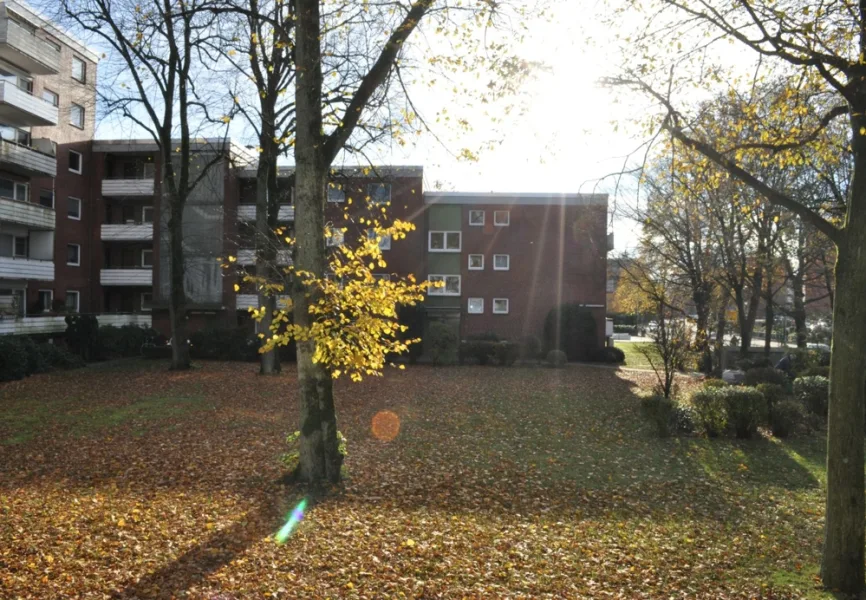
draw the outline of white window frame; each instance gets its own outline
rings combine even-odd
[[[72,312],[76,313],[80,313],[80,291],[74,290],[66,290],[65,303],[66,310],[69,311],[69,299],[71,294],[75,299],[75,304],[74,309]]]
[[[367,235],[369,240],[374,240],[379,236],[379,242],[378,246],[381,251],[391,250],[392,237],[390,234],[378,236],[374,230],[367,230]]]
[[[467,314],[484,314],[484,298],[475,297],[471,297],[467,299]],[[480,310],[473,310],[472,303],[473,305],[473,301],[480,301]]]
[[[510,306],[510,302],[508,298],[494,298],[493,301],[492,310],[493,314],[509,314]],[[502,302],[505,301],[505,310],[497,310],[497,302]]]
[[[42,94],[42,100],[55,107],[59,107],[59,103],[60,98],[58,93],[48,88],[44,88]],[[45,96],[48,95],[53,98],[50,100]]]
[[[69,107],[69,121],[70,125],[80,129],[85,129],[86,117],[85,108],[77,103],[71,103]],[[81,117],[80,122],[73,121],[73,111],[75,108],[79,109]]]
[[[72,65],[70,73],[72,79],[80,83],[86,83],[87,73],[87,65],[84,59],[80,58],[76,56],[72,56]],[[80,63],[81,67],[81,78],[75,77],[75,65]]]
[[[82,208],[82,201],[80,198],[69,196],[67,199],[67,218],[74,220],[81,220]],[[78,217],[69,215],[69,201],[73,201],[77,201],[78,205]]]
[[[462,251],[462,231],[444,230],[432,230],[428,232],[428,252],[449,253],[458,253]],[[443,248],[439,249],[434,249],[432,246],[432,237],[436,234],[443,234]],[[458,246],[456,249],[452,248],[452,249],[447,248],[447,240],[449,234],[456,234],[458,237]]]
[[[462,290],[462,278],[460,275],[450,274],[430,274],[428,277],[428,281],[432,283],[437,279],[442,280],[446,285],[442,287],[434,287],[432,286],[428,287],[428,295],[433,296],[447,296],[460,297]],[[447,278],[456,278],[458,283],[458,290],[456,293],[447,291]]]
[[[510,271],[510,254],[494,254],[493,265],[493,269],[497,271]],[[497,266],[497,258],[501,257],[506,257],[506,266],[504,267]]]
[[[71,159],[69,162],[70,166],[69,167],[69,171],[73,173],[79,174],[83,174],[83,157],[82,153],[73,150],[69,150],[69,154],[70,160],[73,153],[79,157],[78,162],[79,169],[77,170],[73,169],[71,165]]]
[[[327,202],[334,203],[344,203],[346,199],[346,194],[344,189],[333,184],[329,184],[327,198]]]
[[[367,185],[367,195],[370,199],[369,201],[371,206],[383,206],[391,203],[392,197],[392,187],[390,183],[371,183]],[[373,189],[378,187],[387,187],[388,193],[387,199],[384,202],[376,200],[373,194]]]
[[[494,226],[498,226],[502,227],[510,225],[510,211],[504,210],[494,211]],[[501,222],[499,218],[497,218],[503,214],[505,215],[505,221]]]
[[[154,206],[142,206],[141,217],[141,221],[143,224],[154,223]],[[147,222],[146,215],[149,209],[151,213],[151,220]]]
[[[471,226],[485,226],[485,214],[486,214],[484,210],[479,210],[473,209],[469,211],[469,220],[468,224]],[[481,218],[480,222],[473,222],[473,214],[476,214],[480,212]]]
[[[142,292],[140,295],[140,310],[143,312],[152,312],[153,296],[153,292]],[[145,305],[145,296],[151,296],[150,303],[151,306],[147,307]]]
[[[484,271],[484,254],[468,254],[468,260],[467,264],[468,270],[477,271]],[[481,262],[480,266],[472,267],[472,261],[473,257],[481,257]]]
[[[67,245],[67,266],[81,266],[81,244],[69,243]],[[77,247],[77,262],[69,262],[68,257],[68,251],[71,246]]]
[[[333,230],[331,234],[326,236],[326,247],[335,247],[343,245],[345,242],[345,236],[344,232],[337,230]]]
[[[54,296],[53,289],[38,289],[38,296],[41,303],[42,298],[42,294],[48,293],[50,299],[47,308],[43,306],[42,313],[49,312],[53,309]]]
[[[141,250],[140,262],[142,268],[151,269],[153,268],[153,250],[145,248]],[[145,255],[150,255],[151,259],[151,265],[145,265]]]

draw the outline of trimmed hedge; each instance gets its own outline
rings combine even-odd
[[[641,412],[653,425],[659,437],[667,437],[675,433],[693,433],[695,426],[695,415],[692,407],[656,394],[641,399]]]
[[[426,336],[424,340],[424,349],[435,364],[446,364],[453,361],[453,356],[458,349],[459,345],[459,339],[455,327],[438,321],[434,321],[429,324]]]
[[[806,421],[806,412],[802,404],[797,400],[783,400],[774,405],[770,412],[770,426],[773,436],[781,438],[787,437]]]
[[[190,356],[197,359],[211,359],[233,361],[255,361],[258,357],[259,341],[255,334],[245,327],[237,328],[214,328],[195,332],[190,335]]]
[[[744,439],[750,439],[757,431],[758,426],[765,422],[767,418],[767,403],[762,393],[756,389],[743,386],[732,386],[728,388],[721,388],[718,393],[724,395],[728,416],[728,422],[733,428],[737,438]]]
[[[756,386],[757,390],[762,393],[766,401],[768,409],[771,413],[774,406],[784,400],[787,395],[785,387],[776,384],[766,383],[761,383]]]
[[[119,327],[113,326],[100,326],[97,333],[97,344],[101,358],[111,358],[139,356],[142,352],[142,346],[149,340],[156,339],[159,335],[155,330],[135,325],[124,325]]]
[[[829,380],[825,377],[815,376],[795,378],[793,385],[794,396],[799,401],[812,413],[821,416],[826,417],[828,412],[829,392]]]
[[[576,361],[587,360],[590,352],[598,348],[597,327],[596,320],[589,309],[578,304],[565,304],[551,310],[546,317],[544,325],[544,335],[546,348],[553,350],[563,350],[570,361]]]
[[[591,350],[588,357],[590,361],[597,362],[621,364],[625,362],[625,354],[620,348],[614,347],[603,347]]]
[[[550,367],[560,368],[565,366],[568,360],[566,355],[563,351],[559,350],[552,350],[547,353],[546,361]]]
[[[519,344],[508,341],[499,341],[477,340],[468,339],[461,341],[458,351],[458,360],[460,365],[464,364],[469,360],[475,360],[480,366],[493,363],[503,366],[512,366],[516,361],[520,352]]]
[[[746,371],[744,376],[743,385],[754,387],[762,383],[780,385],[778,386],[787,387],[789,382],[787,374],[783,371],[770,367],[757,367]]]
[[[719,378],[706,378],[703,383],[703,387],[708,389],[711,388],[720,388],[727,387],[728,383],[723,380]]]
[[[695,424],[699,429],[709,437],[717,437],[725,432],[728,422],[727,407],[722,392],[727,388],[705,388],[696,392],[692,397],[691,402],[694,410]]]
[[[520,342],[520,358],[523,360],[539,360],[542,356],[542,342],[538,337],[532,336],[525,336]]]
[[[10,381],[19,380],[33,374],[46,372],[57,369],[66,369],[82,367],[84,363],[81,358],[56,345],[45,343],[40,344],[27,337],[10,337],[0,337],[0,381]]]

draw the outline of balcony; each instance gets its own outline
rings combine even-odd
[[[151,327],[152,323],[152,319],[150,314],[127,313],[106,313],[96,315],[100,326],[113,326],[136,325],[140,327]]]
[[[0,318],[0,335],[30,335],[62,333],[66,331],[67,325],[65,321],[65,315],[47,315],[45,316],[32,316],[13,318]],[[110,325],[114,326],[135,325],[142,327],[151,327],[152,319],[150,314],[144,314],[117,313],[119,314],[100,314],[96,315],[99,326]]]
[[[37,37],[10,19],[4,17],[0,22],[0,58],[13,64],[34,75],[47,75],[58,74],[60,70],[60,52],[46,41]]]
[[[149,241],[153,240],[153,223],[138,223],[134,222],[127,224],[105,224],[101,225],[101,237],[102,241]]]
[[[48,230],[55,230],[56,215],[54,209],[37,204],[19,201],[8,198],[0,197],[0,222],[14,223],[26,226],[30,228]]]
[[[246,311],[250,308],[258,308],[258,296],[255,294],[238,294],[236,297],[236,306],[237,310],[242,310]],[[286,302],[290,299],[290,295],[278,295],[277,298],[278,302],[276,307],[283,308],[286,306]]]
[[[42,260],[26,258],[0,257],[0,278],[5,279],[52,281],[54,280],[54,263],[50,260]]]
[[[26,177],[56,177],[56,157],[37,150],[29,146],[22,145],[2,138],[0,142],[0,167]]]
[[[242,204],[238,206],[238,219],[242,221],[256,221],[256,206],[253,204]],[[283,222],[293,221],[295,209],[293,205],[281,205],[278,212],[278,221]]]
[[[148,287],[152,286],[153,277],[151,269],[139,268],[108,268],[100,270],[100,282],[102,286],[144,286]]]
[[[12,125],[20,127],[33,126],[56,126],[58,122],[58,108],[41,98],[35,97],[29,92],[8,81],[0,81],[0,121]]]
[[[155,188],[155,181],[152,177],[148,179],[104,179],[102,182],[102,195],[108,197],[124,197],[147,196],[153,196]]]
[[[248,249],[239,249],[237,256],[237,263],[242,266],[255,266],[255,250],[247,248]],[[292,264],[291,255],[290,250],[287,249],[278,251],[277,258],[277,264],[280,266],[287,266]]]

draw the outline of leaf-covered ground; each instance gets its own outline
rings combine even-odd
[[[340,425],[349,442],[347,484],[309,508],[300,526],[283,546],[272,539],[304,491],[278,484],[283,437],[296,421],[296,377],[261,378],[250,364],[204,363],[190,373],[168,373],[163,364],[129,361],[32,378],[0,387],[0,598],[239,598],[818,598],[816,580],[823,516],[823,440],[656,440],[638,416],[636,390],[653,382],[648,374],[596,368],[412,368],[359,384],[341,383],[336,387]],[[380,411],[396,413],[401,429],[394,440],[394,419]]]

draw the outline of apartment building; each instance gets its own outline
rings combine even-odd
[[[88,224],[84,216],[86,209],[85,200],[90,183],[85,174],[87,148],[93,136],[97,55],[19,2],[0,2],[0,333],[40,333],[62,328],[58,320],[34,320],[27,317],[69,309],[80,310],[85,301],[83,294],[88,278]]]

